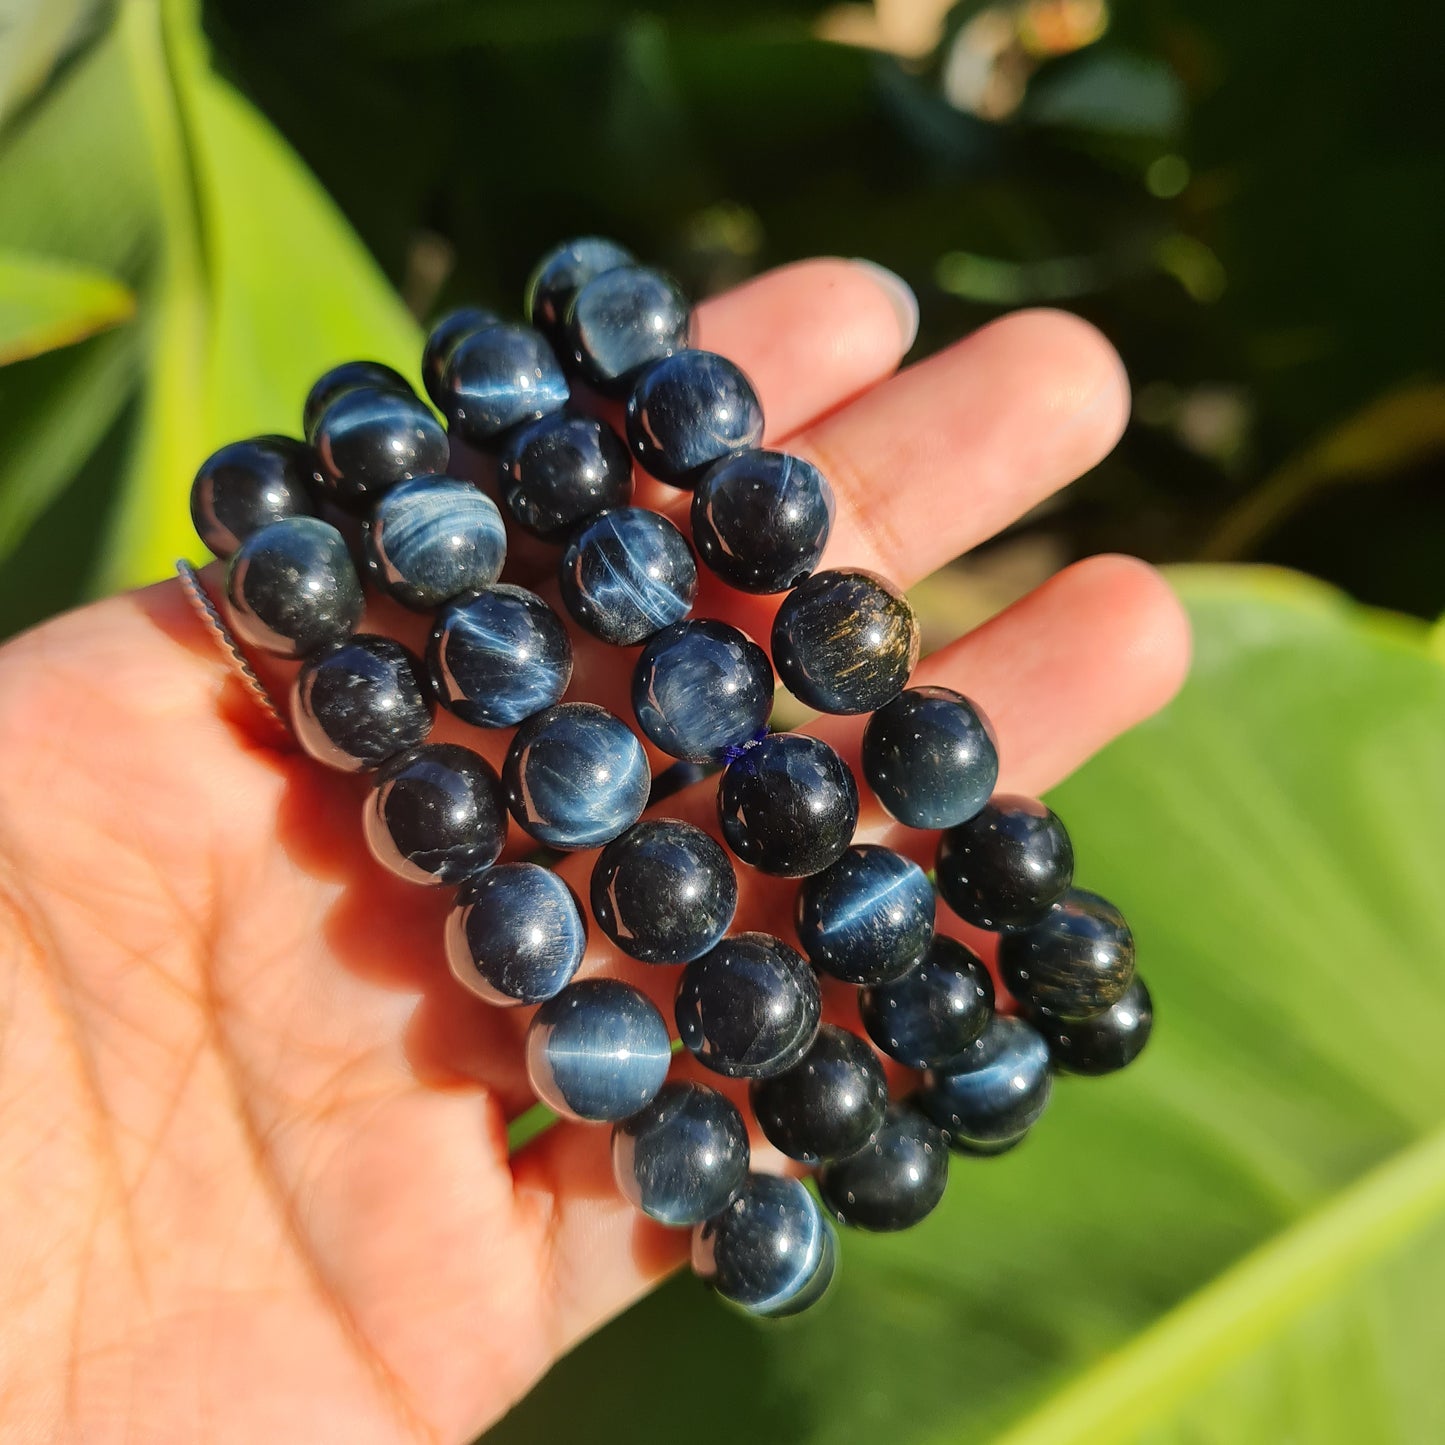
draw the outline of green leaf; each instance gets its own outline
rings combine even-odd
[[[0,252],[0,366],[74,343],[120,323],[134,312],[134,297],[128,289],[113,278],[96,271],[44,258]]]
[[[71,48],[94,21],[103,0],[0,0],[0,123],[37,91],[67,50]]]

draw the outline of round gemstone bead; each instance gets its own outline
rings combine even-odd
[[[639,379],[628,400],[626,418],[627,434],[632,453],[648,473],[669,485],[692,488],[712,464],[740,449],[756,447],[763,435],[763,411],[751,383],[742,370],[726,358],[707,351],[683,350],[649,368]]]
[[[600,1122],[628,1118],[653,1100],[664,1083],[671,1060],[670,1038],[665,1022],[655,1006],[635,988],[613,979],[592,979],[575,982],[541,1005],[528,1028],[525,1053],[528,1078],[538,1098],[557,1113],[576,1120]]]
[[[525,862],[504,864],[488,869],[465,880],[446,927],[446,952],[451,972],[458,981],[487,1002],[498,1004],[536,1004],[555,996],[572,981],[584,956],[587,936],[585,920],[576,897],[558,873],[539,865]]]
[[[649,810],[706,778],[710,774],[704,766],[696,763],[681,761],[670,765],[654,775],[648,801]]]
[[[936,860],[936,884],[943,901],[963,920],[980,928],[999,930],[1026,927],[1042,920],[1071,886],[1074,849],[1062,821],[1040,801],[1014,795],[997,795],[971,818],[942,834]]]
[[[440,386],[445,402],[441,409],[462,439],[478,447],[494,446],[508,429],[560,410],[569,400],[569,389],[563,372],[545,338],[530,328],[503,322],[465,336],[452,348]]]
[[[614,1176],[622,1195],[648,1216],[668,1226],[693,1226],[722,1211],[736,1194],[747,1176],[750,1157],[747,1129],[737,1107],[716,1091],[694,1082],[668,1082],[644,1109],[614,1126],[611,1145]]]
[[[566,338],[562,351],[590,385],[603,395],[618,398],[627,396],[637,376],[650,365],[686,347],[691,329],[692,309],[675,282],[660,271],[636,265],[621,265],[597,273],[578,288],[570,301],[564,326]]]
[[[803,957],[771,935],[754,932],[727,937],[704,956],[687,964],[682,974],[675,1003],[676,1022],[683,1042],[707,1068],[729,1077],[759,1078],[788,1069],[803,1057],[817,1033],[822,1007],[816,978]]]
[[[405,647],[389,638],[360,633],[308,655],[293,685],[292,724],[303,750],[319,761],[344,771],[362,771],[376,767],[398,753],[423,742],[432,727],[433,707],[423,677],[420,661]]]
[[[511,726],[560,700],[572,675],[572,649],[563,623],[541,599],[525,589],[503,584],[452,602],[440,611],[428,641],[427,662],[432,688],[441,705],[465,721],[479,727],[497,728]]]
[[[642,744],[629,728],[606,709],[585,702],[554,706],[528,719],[515,733],[502,769],[503,792],[515,820],[536,840],[559,849],[592,848],[615,838],[635,823],[646,805],[651,778]]]
[[[437,409],[445,412],[448,399],[444,384],[446,366],[457,346],[469,336],[501,322],[502,318],[495,312],[480,307],[463,307],[447,313],[436,322],[426,340],[422,360],[422,379],[428,394]]]
[[[673,756],[696,762],[722,761],[730,749],[754,739],[765,730],[772,708],[774,689],[772,666],[765,651],[736,628],[712,619],[688,619],[658,631],[645,644],[633,671],[632,704],[640,728],[657,747]]]
[[[799,701],[822,712],[840,714],[871,712],[898,696],[919,657],[920,633],[912,609],[903,594],[887,580],[857,568],[815,573],[792,591],[780,606],[772,629],[772,657],[780,679]]]
[[[627,506],[602,513],[580,526],[563,552],[559,569],[560,592],[568,611],[582,627],[605,642],[620,646],[634,645],[683,618],[691,607],[697,584],[696,566],[684,536],[667,519],[649,510]]]
[[[747,450],[719,461],[705,472],[697,485],[691,508],[692,535],[700,558],[713,572],[734,588],[750,593],[767,594],[790,590],[812,573],[824,553],[836,511],[833,491],[819,470],[808,461],[776,451]]]
[[[506,840],[507,818],[497,775],[481,756],[455,744],[427,744],[404,751],[381,766],[363,809],[364,834],[374,858],[406,881],[424,884],[452,884],[495,863]]]
[[[601,930],[629,956],[653,965],[690,962],[713,948],[727,931],[736,909],[738,892],[734,869],[723,848],[700,828],[674,819],[645,819],[609,843],[598,858],[591,877],[591,904],[594,918]]]
[[[1124,997],[1134,977],[1135,949],[1132,934],[1121,913],[1108,900],[1086,890],[1072,889],[1035,926],[1006,935],[999,943],[998,967],[1004,984],[1029,1012],[1071,1019],[1089,1019],[1103,1012]]]
[[[229,560],[226,583],[232,625],[239,638],[250,646],[294,659],[323,645],[343,640],[353,631],[361,616],[364,602],[362,588],[343,536],[333,527],[315,517],[292,517],[266,525],[245,539]]]
[[[813,964],[822,971],[849,984],[872,984],[896,977],[913,967],[924,955],[934,936],[935,901],[932,886],[920,866],[886,847],[866,844],[850,846],[838,861],[804,881],[798,892],[796,923],[799,939]]]
[[[348,392],[363,388],[391,391],[414,398],[415,394],[408,380],[392,367],[374,361],[360,360],[343,363],[325,372],[311,387],[303,407],[303,433],[308,441],[314,441],[317,427],[323,415],[333,402]]]
[[[317,423],[313,442],[320,460],[321,490],[331,500],[348,510],[365,511],[386,490],[411,477],[445,472],[450,455],[447,434],[431,411],[411,393],[368,387],[347,390],[329,405]]]
[[[587,236],[563,242],[544,255],[535,268],[526,288],[524,307],[528,321],[558,345],[564,341],[563,325],[572,301],[580,287],[602,272],[634,263],[635,258],[627,249],[605,237]]]
[[[968,947],[944,935],[936,935],[920,963],[900,977],[865,989],[859,995],[860,1016],[870,1037],[885,1054],[912,1068],[942,1067],[966,1051],[981,1035],[993,1013],[994,993],[992,979],[981,960]]]
[[[1048,1102],[1053,1084],[1048,1044],[1035,1028],[1018,1018],[994,1014],[978,1039],[943,1069],[928,1072],[918,1099],[923,1110],[953,1143],[989,1152],[1003,1152],[998,1146],[1018,1141],[1039,1117]]]
[[[987,719],[965,696],[943,686],[908,688],[873,714],[864,730],[862,764],[865,779],[889,814],[907,826],[925,829],[950,828],[978,814],[993,792],[999,769],[996,742]]]
[[[1104,1075],[1126,1067],[1142,1052],[1151,1034],[1153,1022],[1153,1002],[1143,979],[1136,975],[1123,997],[1103,1012],[1089,1019],[1073,1021],[1039,1016],[1035,1021],[1047,1040],[1055,1067],[1070,1073],[1093,1076]]]
[[[264,436],[225,445],[209,457],[197,473],[190,493],[190,511],[195,530],[206,547],[219,558],[229,558],[246,538],[266,525],[289,517],[314,515],[315,505],[310,487],[319,484],[318,465],[313,452],[304,444],[283,436]]]
[[[858,817],[858,792],[851,771],[835,750],[821,740],[801,734],[781,733],[768,736],[733,760],[722,773],[718,795],[719,820],[725,840],[737,857],[766,873],[793,878],[817,873],[838,860],[849,846]]]
[[[809,1163],[846,1156],[862,1148],[883,1123],[888,1101],[888,1084],[882,1066],[865,1041],[843,1028],[824,1024],[803,1058],[789,1069],[752,1083],[749,1096],[756,1119],[766,1138],[786,1156]]]
[[[562,542],[575,526],[602,511],[628,505],[633,491],[632,460],[623,441],[611,427],[597,418],[561,410],[520,429],[508,437],[499,456],[499,484],[503,502],[514,521],[527,532],[549,542]]]
[[[872,1231],[896,1231],[912,1227],[933,1211],[943,1197],[948,1179],[948,1152],[942,1132],[915,1108],[906,1103],[889,1106],[886,1120],[866,1146],[853,1155],[826,1163],[817,1176],[822,1205],[841,1223]]]

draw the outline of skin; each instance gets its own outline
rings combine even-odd
[[[357,818],[366,781],[325,772],[265,725],[172,582],[61,616],[0,649],[0,1414],[6,1439],[41,1441],[253,1442],[259,1439],[464,1442],[504,1412],[560,1355],[683,1262],[688,1239],[637,1217],[611,1186],[607,1129],[558,1126],[509,1160],[505,1125],[531,1102],[520,1067],[527,1010],[492,1010],[447,976],[439,941],[448,898],[392,880],[366,855]],[[1118,439],[1129,405],[1121,363],[1093,328],[1060,312],[1011,315],[895,376],[908,337],[877,279],[845,261],[816,261],[766,275],[701,309],[700,344],[733,356],[754,379],[771,421],[769,439],[813,458],[838,491],[838,520],[824,565],[863,565],[908,586],[998,530],[1098,461]],[[1002,790],[1041,792],[1175,693],[1187,665],[1187,627],[1167,586],[1141,562],[1104,556],[1076,565],[918,668],[917,680],[958,686],[985,707],[1003,740]],[[573,695],[625,707],[626,668],[602,645],[580,641]],[[736,926],[789,934],[787,885],[747,874]],[[774,602],[705,586],[698,607],[765,638]],[[675,973],[621,960],[595,933],[586,971],[632,977],[666,1005]],[[866,810],[860,834],[926,857],[931,841]],[[638,500],[685,517],[686,496],[643,481]],[[707,785],[663,809],[711,825]],[[863,720],[833,719],[822,730],[854,759]],[[506,739],[448,724],[438,729],[498,758]],[[381,610],[367,623],[416,638],[416,622]],[[591,854],[564,865],[584,897]]]

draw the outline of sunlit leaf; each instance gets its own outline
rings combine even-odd
[[[0,252],[0,366],[74,343],[127,319],[134,310],[134,296],[125,286],[102,273],[43,258]]]

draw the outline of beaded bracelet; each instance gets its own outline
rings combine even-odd
[[[1019,1144],[1048,1103],[1055,1069],[1097,1075],[1126,1066],[1148,1041],[1153,1013],[1125,920],[1105,899],[1073,887],[1073,846],[1060,819],[1034,799],[996,794],[997,743],[986,717],[963,695],[941,686],[906,687],[919,655],[919,628],[905,596],[885,579],[853,567],[818,571],[835,515],[830,484],[807,460],[760,448],[764,415],[748,378],[727,358],[690,347],[692,309],[674,282],[611,241],[586,237],[554,248],[529,281],[526,327],[473,307],[448,314],[427,338],[421,373],[446,429],[398,373],[375,362],[348,362],[318,379],[303,407],[304,442],[270,435],[226,446],[206,461],[192,486],[191,513],[202,542],[225,559],[230,622],[246,645],[300,661],[290,715],[300,746],[330,767],[373,774],[363,822],[371,853],[402,879],[458,889],[444,939],[450,969],[467,988],[495,1004],[537,1006],[525,1037],[526,1072],[537,1097],[563,1118],[610,1123],[619,1190],[653,1220],[693,1230],[693,1269],[725,1297],[757,1315],[795,1314],[825,1293],[837,1258],[832,1220],[874,1231],[912,1226],[940,1202],[953,1153],[996,1155]],[[601,849],[590,879],[590,917],[623,953],[647,965],[678,966],[675,1030],[703,1067],[748,1084],[757,1126],[778,1151],[814,1169],[819,1203],[799,1179],[753,1172],[743,1115],[719,1090],[668,1078],[673,1040],[659,1009],[639,990],[617,979],[577,979],[589,931],[581,904],[562,877],[536,862],[500,863],[509,817],[546,849]],[[998,935],[997,969],[1017,1011],[996,1012],[993,976],[968,946],[935,932],[934,884],[916,863],[887,847],[854,843],[860,793],[848,764],[821,738],[769,729],[775,674],[798,700],[825,714],[867,714],[861,771],[885,811],[906,827],[937,831],[936,892],[963,922]],[[604,707],[564,699],[573,669],[568,629],[536,593],[500,582],[510,526],[558,547],[561,602],[579,627],[610,645],[638,648],[630,691],[637,729],[676,764],[654,780],[639,735]],[[765,873],[796,880],[796,948],[764,932],[731,933],[739,885],[730,855]],[[730,624],[691,615],[699,575],[693,554],[727,585],[757,595],[784,593],[766,651]],[[424,660],[390,638],[359,633],[364,578],[406,608],[435,615]],[[720,842],[691,823],[643,814],[652,799],[716,770]],[[470,748],[427,742],[437,704],[477,728],[515,728],[500,776]],[[692,544],[661,514],[632,506],[633,467],[692,495]],[[819,973],[855,987],[866,1038],[821,1021]],[[454,437],[495,457],[501,510],[479,486],[448,476]],[[573,397],[578,387],[626,403],[626,439]],[[876,1050],[922,1079],[897,1103]],[[360,567],[341,528],[359,521]]]

